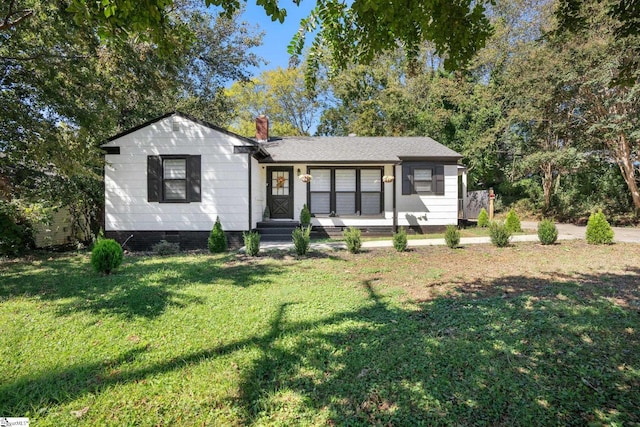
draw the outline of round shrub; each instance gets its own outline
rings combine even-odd
[[[221,222],[218,216],[208,239],[208,247],[211,253],[219,253],[227,251],[227,239],[224,230],[222,229]]]
[[[311,214],[306,204],[304,204],[302,209],[300,213],[300,223],[303,225],[309,225],[311,221]]]
[[[114,270],[121,265],[123,258],[123,250],[119,243],[112,239],[103,239],[96,242],[92,250],[91,263],[95,270],[100,273],[109,274]]]
[[[445,241],[448,247],[454,249],[458,247],[460,243],[460,232],[455,225],[447,225],[445,233]]]
[[[173,255],[177,254],[180,250],[179,243],[175,243],[169,242],[165,240],[161,240],[161,241],[157,243],[152,246],[152,251],[156,254],[162,256]]]
[[[592,213],[589,218],[586,229],[586,239],[589,244],[611,244],[613,241],[614,233],[604,214],[603,214],[601,210],[596,213]]]
[[[297,255],[304,255],[308,252],[310,245],[310,239],[311,225],[304,227],[300,228],[300,227],[295,228],[292,234],[292,238],[294,246],[295,251]]]
[[[259,232],[255,231],[248,232],[243,232],[243,238],[245,246],[245,253],[250,256],[257,256],[260,250],[260,238],[261,236]]]
[[[492,222],[489,227],[491,242],[497,247],[504,247],[508,246],[512,233],[503,223]]]
[[[540,242],[544,245],[550,245],[554,244],[557,240],[558,236],[558,231],[556,226],[554,222],[548,219],[543,219],[538,225],[538,231],[537,231]]]
[[[405,229],[404,228],[400,228],[397,232],[393,234],[393,245],[395,249],[399,252],[402,252],[406,250],[407,246],[407,234]]]
[[[507,214],[505,222],[505,226],[508,228],[511,233],[521,232],[522,231],[521,224],[520,220],[514,209],[510,209],[510,210]]]
[[[359,252],[362,244],[361,239],[361,230],[357,228],[353,227],[348,227],[343,233],[345,243],[349,252],[354,254]]]
[[[485,228],[489,226],[489,216],[485,208],[482,208],[478,216],[477,225],[478,227]]]

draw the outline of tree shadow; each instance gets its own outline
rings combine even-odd
[[[41,262],[35,266],[28,264],[15,265],[3,269],[0,284],[0,300],[18,296],[36,297],[41,300],[58,302],[57,313],[62,316],[83,311],[98,314],[114,314],[129,318],[141,317],[152,318],[159,316],[170,306],[182,307],[203,302],[201,298],[195,297],[184,289],[189,286],[200,285],[214,286],[228,284],[245,288],[261,284],[270,284],[286,267],[287,263],[266,263],[239,261],[234,254],[222,258],[200,257],[174,257],[167,259],[160,257],[129,257],[114,274],[104,276],[91,271],[85,257],[66,257]]]
[[[640,269],[631,267],[625,274],[578,274],[549,281],[514,275],[483,283],[459,283],[457,293],[403,307],[380,291],[383,286],[375,276],[358,284],[366,300],[359,308],[337,313],[316,321],[295,321],[289,314],[302,309],[295,299],[282,301],[273,308],[270,326],[263,334],[185,354],[137,369],[126,368],[125,363],[146,350],[138,347],[115,358],[108,370],[103,364],[81,365],[0,385],[0,407],[13,414],[22,413],[26,394],[38,402],[65,403],[87,393],[98,393],[114,385],[130,383],[249,348],[260,354],[241,374],[238,399],[233,403],[243,425],[259,425],[270,422],[279,413],[286,423],[309,424],[321,413],[330,425],[584,425],[590,423],[631,424],[640,422],[637,404],[640,398],[640,357],[638,280]],[[243,282],[266,272],[256,263],[232,281]],[[53,382],[55,387],[41,386]]]

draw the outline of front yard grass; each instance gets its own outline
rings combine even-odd
[[[476,245],[453,251],[445,247],[424,247],[401,253],[385,249],[353,255],[346,252],[314,253],[302,260],[286,253],[250,258],[235,254],[158,257],[128,256],[119,270],[109,277],[93,273],[86,254],[1,262],[0,271],[0,416],[29,417],[32,425],[137,425],[639,425],[640,392],[640,245],[593,246],[575,241],[549,246],[522,243],[502,250],[488,245]]]

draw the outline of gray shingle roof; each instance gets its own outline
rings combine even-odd
[[[280,139],[272,140],[260,145],[271,155],[266,161],[281,163],[287,162],[342,163],[367,163],[398,162],[402,159],[415,158],[451,161],[455,162],[463,156],[428,137],[350,137],[285,137]]]

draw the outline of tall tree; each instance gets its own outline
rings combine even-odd
[[[225,92],[230,103],[234,108],[234,118],[231,122],[231,128],[241,134],[251,137],[255,136],[255,118],[262,114],[268,116],[272,134],[281,136],[294,135],[309,135],[322,106],[322,94],[315,92],[310,92],[305,85],[303,72],[301,68],[293,68],[285,69],[279,68],[262,72],[260,76],[245,82],[236,82]]]

